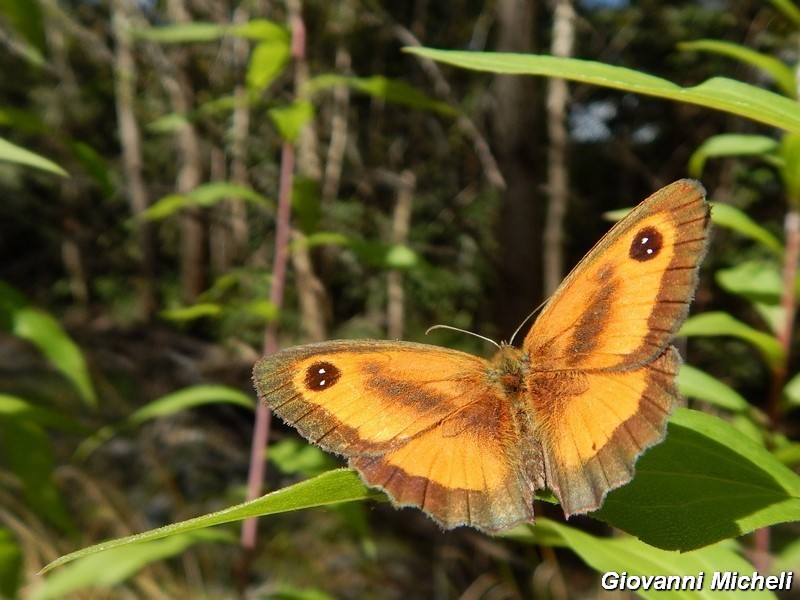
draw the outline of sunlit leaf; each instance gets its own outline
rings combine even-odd
[[[166,309],[159,313],[162,318],[176,322],[186,322],[196,320],[202,318],[215,317],[223,314],[223,308],[219,303],[200,302],[186,307]]]
[[[708,402],[722,408],[733,411],[744,411],[748,409],[749,405],[745,398],[729,386],[708,374],[688,364],[684,364],[679,373],[678,383],[681,395]]]
[[[800,28],[800,8],[791,0],[768,0],[771,4],[794,24],[794,26]]]
[[[200,185],[187,194],[167,194],[155,202],[140,214],[141,218],[148,220],[162,220],[188,207],[209,208],[223,202],[233,199],[237,199],[271,208],[274,204],[267,198],[250,188],[222,181],[218,181]]]
[[[796,209],[800,207],[800,134],[786,134],[781,138],[780,155],[785,165],[779,171],[786,190],[786,195],[789,201]]]
[[[317,447],[293,438],[282,440],[270,445],[267,451],[268,458],[282,473],[291,475],[301,474],[307,477],[317,476],[332,469],[336,466],[332,457]]]
[[[671,418],[665,442],[647,451],[637,464],[635,477],[631,483],[610,493],[601,509],[591,514],[654,546],[664,549],[685,551],[699,548],[727,538],[736,537],[762,527],[800,520],[800,477],[760,445],[748,439],[723,420],[700,412],[679,408]]]
[[[495,73],[550,76],[590,84],[692,104],[737,115],[790,131],[800,132],[800,106],[789,98],[731,79],[715,77],[693,87],[683,88],[667,80],[634,70],[598,62],[541,55],[441,50],[417,47],[406,47],[406,52],[444,63],[475,70]]]
[[[779,147],[779,141],[766,136],[743,134],[719,134],[708,138],[698,147],[689,159],[688,170],[692,177],[701,177],[707,159],[720,157],[763,156],[773,164],[777,164],[777,151]]]
[[[31,343],[45,356],[52,366],[73,384],[86,404],[93,406],[97,404],[97,399],[88,368],[80,349],[71,339],[60,325],[57,320],[47,313],[30,306],[22,295],[7,284],[0,282],[0,327],[4,327],[14,335]]]
[[[149,403],[130,415],[126,422],[132,425],[138,425],[148,420],[172,415],[178,412],[207,404],[226,403],[240,406],[250,410],[254,408],[253,398],[236,389],[225,386],[215,385],[196,385],[168,394]]]
[[[46,573],[54,568],[82,557],[115,548],[158,539],[181,533],[230,522],[238,521],[249,518],[308,508],[372,498],[377,499],[386,497],[382,493],[365,488],[358,475],[350,469],[337,469],[323,474],[317,477],[271,493],[256,499],[206,515],[139,534],[105,542],[65,555],[48,564],[41,572]]]
[[[274,303],[266,300],[257,300],[244,304],[241,308],[242,311],[255,316],[267,322],[271,322],[277,319],[280,311]]]
[[[180,130],[188,125],[190,121],[185,114],[172,112],[162,116],[146,124],[147,130],[153,133],[166,134],[173,133]]]
[[[167,44],[182,44],[215,41],[227,35],[227,27],[216,23],[196,21],[135,30],[134,35],[139,38]]]
[[[375,76],[363,78],[329,74],[316,77],[309,81],[306,88],[307,93],[313,93],[323,89],[339,86],[345,86],[391,103],[416,109],[426,110],[449,116],[455,115],[458,111],[448,104],[435,100],[406,83],[381,76]]]
[[[598,537],[577,529],[542,517],[534,527],[525,526],[514,529],[503,536],[520,541],[540,545],[567,547],[574,551],[584,562],[601,575],[600,586],[606,593],[628,596],[632,592],[638,597],[656,600],[681,598],[703,600],[739,599],[743,593],[738,590],[712,590],[713,576],[716,571],[737,571],[741,573],[751,573],[755,570],[752,564],[742,557],[735,546],[725,543],[717,544],[691,552],[682,553],[654,548],[634,538],[625,536],[612,538]],[[695,579],[692,588],[682,590],[676,587],[676,581],[669,590],[658,589],[656,576],[676,575],[681,582],[688,576],[696,576],[704,574],[701,586]],[[645,578],[635,590],[616,588],[623,575]],[[761,599],[776,598],[771,592],[748,591],[746,596]],[[629,579],[631,585],[636,585],[635,579]],[[648,581],[647,590],[641,584]]]
[[[88,556],[44,578],[43,583],[32,595],[28,596],[31,600],[46,600],[63,598],[82,588],[106,588],[122,583],[148,565],[178,555],[196,544],[211,543],[235,543],[236,537],[224,531],[209,530],[180,533],[176,533],[167,538],[114,548],[93,556]]]
[[[754,50],[745,46],[726,41],[706,39],[679,43],[678,48],[685,51],[700,51],[730,57],[756,68],[774,80],[779,90],[785,95],[791,98],[796,98],[796,84],[794,74],[791,68],[777,58]]]
[[[85,433],[87,428],[62,412],[51,410],[27,401],[19,397],[0,393],[0,418],[7,417],[12,417],[16,419],[30,421],[46,428],[77,433]]]
[[[775,337],[755,329],[724,312],[709,312],[689,317],[678,332],[682,336],[731,336],[747,341],[757,349],[770,367],[774,368],[782,363],[785,352]]]
[[[760,243],[779,256],[783,257],[783,244],[771,232],[754,221],[743,211],[726,203],[714,202],[712,206],[712,219],[715,225],[727,228]]]
[[[50,172],[61,176],[68,177],[68,173],[58,165],[50,160],[14,144],[0,137],[0,161],[4,161],[14,163],[31,167]]]
[[[252,19],[241,25],[228,26],[228,32],[233,35],[248,39],[260,41],[273,40],[281,41],[288,44],[290,40],[290,34],[288,29],[284,26],[265,19]]]
[[[715,273],[715,279],[720,286],[727,291],[750,300],[772,304],[778,304],[782,291],[782,280],[777,264],[763,261],[743,261],[725,269],[721,269]]]
[[[293,142],[297,140],[302,129],[314,116],[314,109],[310,102],[302,100],[289,105],[275,108],[269,110],[268,114],[275,125],[282,139],[289,142]]]
[[[253,50],[248,65],[246,78],[248,90],[256,94],[267,88],[284,69],[290,57],[289,39],[268,39],[257,44]]]
[[[787,404],[794,407],[800,407],[800,374],[796,374],[785,385],[783,392]]]
[[[47,63],[45,57],[48,53],[48,43],[45,31],[45,22],[41,3],[28,0],[1,0],[0,5],[0,11],[3,15],[4,29],[8,30],[13,29],[18,35],[13,36],[13,52],[15,56],[23,56],[32,66],[41,67]]]

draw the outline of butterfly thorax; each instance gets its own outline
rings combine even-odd
[[[503,395],[511,400],[512,404],[516,404],[518,400],[527,390],[530,370],[528,355],[514,346],[503,344],[490,362],[488,373],[489,382],[494,386],[498,386],[502,389]]]

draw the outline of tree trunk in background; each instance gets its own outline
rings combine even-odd
[[[206,215],[201,209],[188,208],[181,215],[181,230],[180,277],[182,300],[186,303],[193,303],[208,284],[207,229]],[[179,194],[188,194],[202,182],[202,159],[200,151],[201,143],[193,124],[187,120],[176,132],[179,165],[177,175],[175,192]],[[174,73],[163,73],[164,85],[169,94],[173,110],[180,115],[188,115],[194,104],[194,91],[191,81],[185,76],[188,60],[188,48],[182,47],[171,48],[169,54]],[[191,19],[182,0],[170,0],[167,4],[167,12],[174,23],[189,23]]]
[[[244,77],[251,49],[251,41],[232,35],[221,47],[219,60],[226,67],[210,71],[210,76],[214,88],[223,88],[231,73],[240,74],[233,89],[234,107],[229,123],[227,134],[230,144],[229,152],[223,154],[219,162],[221,169],[219,175],[212,172],[211,180],[226,180],[244,188],[250,187],[247,159],[247,148],[251,119],[251,109]],[[240,267],[246,256],[249,233],[247,206],[243,199],[234,197],[215,208],[210,225],[210,248],[211,270],[214,275],[225,273],[230,269]],[[252,14],[263,14],[263,9],[251,2],[240,5],[232,11],[231,25],[243,25],[250,20]],[[217,21],[223,26],[227,13],[222,12]]]
[[[499,278],[495,303],[497,324],[501,338],[509,337],[525,317],[538,305],[542,296],[541,270],[542,213],[540,200],[542,192],[541,157],[536,154],[536,148],[541,146],[543,123],[536,122],[541,101],[537,80],[531,77],[511,76],[498,76],[494,83],[495,113],[493,117],[496,151],[507,186],[498,223],[499,257]],[[498,5],[497,51],[529,53],[537,51],[534,36],[536,17],[536,4],[527,0],[499,0]]]
[[[135,110],[136,97],[137,65],[134,56],[133,30],[137,25],[134,21],[139,15],[129,14],[136,9],[132,4],[119,0],[112,3],[112,25],[115,38],[114,67],[116,108],[123,170],[126,184],[125,188],[137,233],[141,264],[141,281],[138,286],[140,319],[149,320],[156,310],[155,284],[157,259],[155,226],[152,222],[139,220],[138,216],[146,210],[150,203],[149,193],[143,173],[142,140]]]
[[[549,79],[548,83],[547,102],[547,120],[549,137],[548,150],[548,184],[547,189],[549,200],[544,235],[543,259],[545,296],[550,297],[562,280],[564,268],[563,230],[569,195],[569,179],[567,110],[569,98],[569,92],[566,80],[560,79]],[[571,56],[573,51],[575,30],[575,12],[571,0],[556,0],[553,21],[551,51],[551,55],[566,58]]]

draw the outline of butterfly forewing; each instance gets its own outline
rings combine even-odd
[[[276,413],[309,440],[330,451],[346,456],[368,484],[385,490],[397,506],[419,506],[446,528],[467,524],[490,532],[532,519],[532,484],[519,476],[521,451],[507,401],[487,380],[487,362],[471,355],[423,344],[369,340],[314,344],[290,349],[261,359],[254,368],[254,381],[260,397]]]
[[[704,190],[696,181],[682,180],[658,191],[638,206],[604,236],[568,276],[547,304],[524,341],[524,347],[529,354],[534,368],[542,370],[578,369],[604,369],[640,365],[657,358],[668,344],[685,317],[697,283],[697,269],[705,251],[710,210],[704,199]]]

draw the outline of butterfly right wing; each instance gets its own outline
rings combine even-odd
[[[531,361],[531,400],[546,465],[547,486],[557,495],[567,516],[598,509],[608,491],[629,482],[633,475],[636,458],[646,449],[664,438],[667,421],[679,395],[675,381],[681,358],[669,342],[685,318],[697,284],[699,264],[705,252],[709,226],[709,210],[701,184],[684,179],[659,190],[632,211],[603,237],[563,282],[532,327],[523,345]]]

